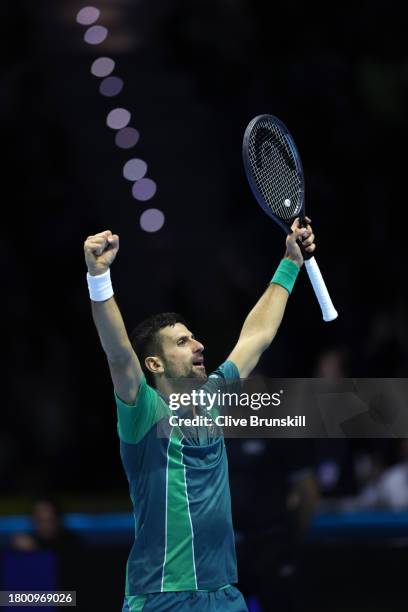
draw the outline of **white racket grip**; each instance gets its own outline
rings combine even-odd
[[[326,286],[317,263],[314,257],[312,257],[304,262],[305,264],[308,275],[314,290],[322,311],[324,321],[328,322],[337,318],[338,314],[332,302]]]

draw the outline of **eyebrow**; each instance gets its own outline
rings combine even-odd
[[[191,339],[195,339],[194,336],[194,334],[191,334],[191,336],[186,335],[188,334],[183,334],[183,335],[177,338],[176,341],[177,342],[179,342],[181,340],[187,339],[187,340],[191,338]]]

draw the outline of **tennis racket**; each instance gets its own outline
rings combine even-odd
[[[291,135],[283,122],[274,116],[265,114],[255,117],[246,128],[243,141],[243,158],[246,175],[253,193],[256,199],[262,208],[287,234],[291,233],[291,225],[297,216],[304,225],[305,209],[305,190],[303,169],[298,151]],[[303,255],[307,272],[321,308],[324,321],[331,321],[337,318],[338,314],[333,304],[315,258],[302,249]]]

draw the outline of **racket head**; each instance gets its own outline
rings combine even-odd
[[[266,214],[270,217],[288,234],[295,217],[305,218],[305,189],[303,168],[299,154],[293,138],[285,124],[274,115],[264,114],[255,117],[248,125],[244,134],[242,150],[244,167],[250,187],[257,201]]]

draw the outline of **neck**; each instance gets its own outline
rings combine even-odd
[[[174,387],[171,380],[163,377],[156,381],[156,389],[162,394],[167,397],[172,393],[174,392]]]
[[[170,379],[163,377],[156,381],[156,388],[158,392],[167,398],[173,393],[180,393],[180,380],[177,386],[177,378],[174,382]],[[188,409],[192,410],[193,415],[196,416],[196,410],[194,406],[192,406]],[[187,389],[184,390],[187,391]]]

